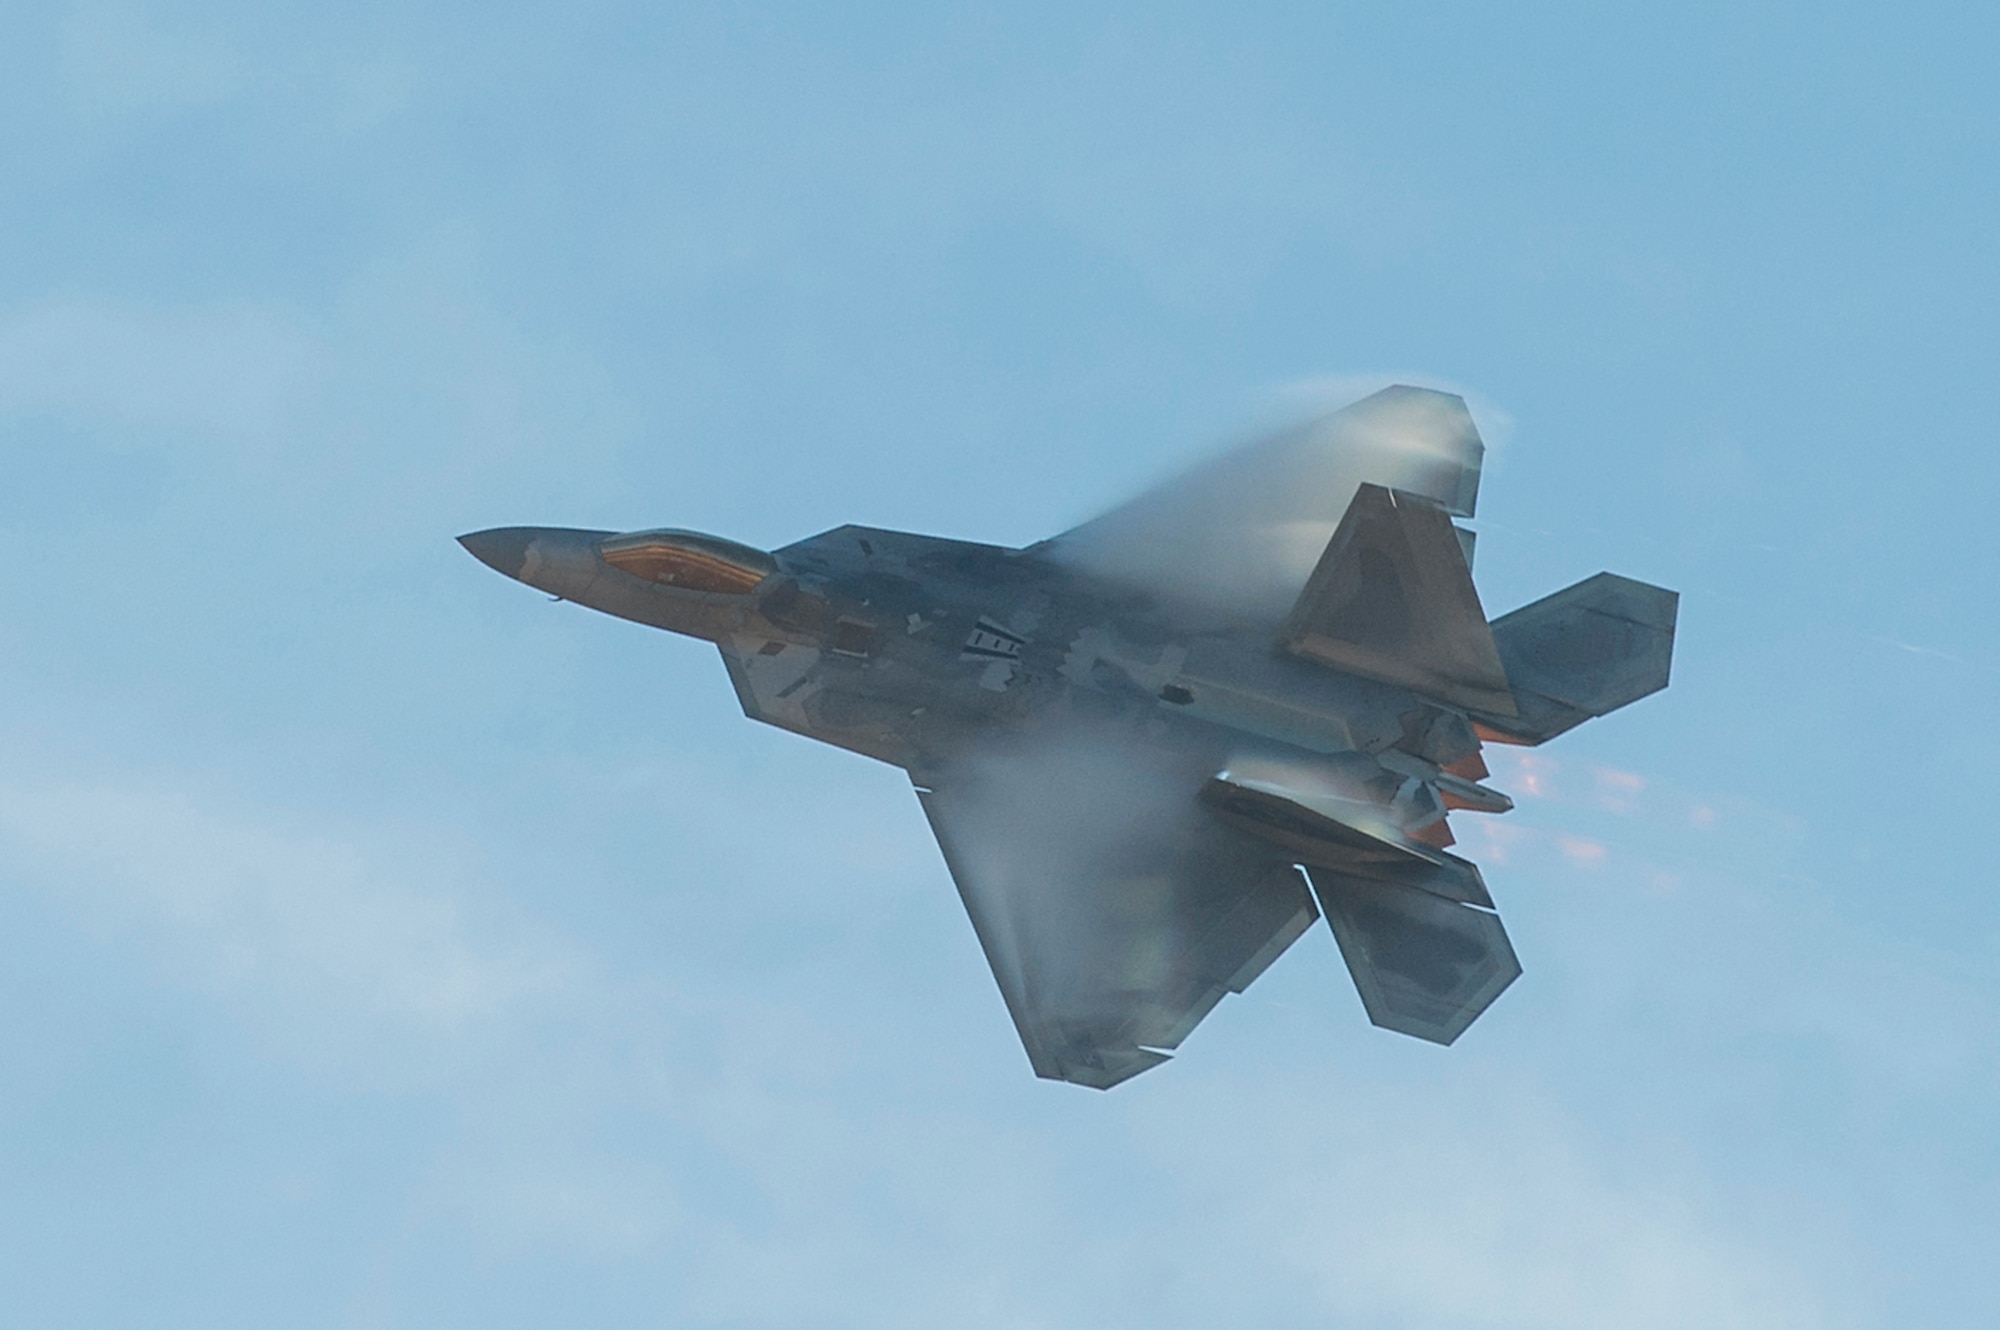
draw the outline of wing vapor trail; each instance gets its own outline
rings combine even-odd
[[[1049,557],[1154,595],[1193,621],[1275,623],[1288,611],[1361,483],[1372,483],[1434,497],[1457,516],[1473,515],[1484,446],[1462,398],[1429,390],[1396,385],[1335,413],[1302,423],[1207,460],[1039,547]]]
[[[1240,992],[1317,917],[1303,882],[1269,846],[1234,832],[1200,806],[1200,790],[1214,766],[1214,754],[1164,748],[1139,726],[1067,714],[965,756],[937,772],[921,795],[960,892],[1037,1074],[1105,1089],[1164,1060],[1227,992]]]
[[[1180,779],[1153,754],[1106,726],[1048,726],[970,755],[950,773],[955,805],[953,836],[983,916],[1013,945],[1006,948],[1018,958],[1031,958],[1037,973],[1019,976],[1038,985],[1041,1006],[1082,1015],[1104,977],[1088,980],[1090,958],[1111,950],[1105,931],[1122,926],[1172,927],[1171,915],[1149,920],[1106,914],[1102,897],[1085,889],[1091,884],[1143,877],[1150,862],[1169,852],[1198,812],[1195,780]]]

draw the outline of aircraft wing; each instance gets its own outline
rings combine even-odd
[[[1103,769],[1103,755],[1061,749],[963,761],[920,778],[919,795],[1037,1076],[1106,1089],[1165,1060],[1226,992],[1242,992],[1319,914],[1299,870],[1279,853],[1224,826],[1197,806],[1192,786]]]
[[[1361,484],[1371,483],[1436,500],[1451,516],[1470,517],[1474,513],[1484,446],[1462,398],[1442,392],[1400,385],[1387,388],[1316,421],[1218,456],[1035,548],[1044,557],[1141,589],[1199,618],[1276,626],[1295,603]]]

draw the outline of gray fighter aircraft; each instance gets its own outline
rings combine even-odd
[[[1323,914],[1375,1025],[1449,1045],[1521,972],[1477,866],[1447,852],[1449,811],[1506,812],[1512,801],[1485,783],[1482,741],[1535,745],[1667,685],[1678,595],[1604,572],[1488,623],[1470,575],[1474,537],[1452,520],[1473,516],[1484,446],[1460,397],[1398,385],[1302,427],[1219,457],[1073,530],[1020,550],[848,525],[769,553],[697,532],[498,528],[459,538],[486,565],[566,601],[716,643],[747,715],[907,770],[1037,1075],[1104,1089],[1164,1061],[1225,993],[1241,992]]]

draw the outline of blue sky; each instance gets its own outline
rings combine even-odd
[[[11,1323],[92,1326],[1782,1327],[1983,1324],[1997,1300],[2000,902],[1984,839],[2000,739],[1995,598],[1996,20],[1975,6],[768,7],[122,4],[12,6],[0,27],[0,1280]],[[1521,808],[1462,834],[1503,904],[1527,975],[1451,1050],[1371,1030],[1323,929],[1207,1022],[1173,1063],[1106,1096],[1034,1081],[904,778],[741,719],[712,650],[544,600],[478,566],[450,538],[489,524],[684,525],[774,546],[848,520],[1019,545],[1061,529],[1262,421],[1391,377],[1467,392],[1491,446],[1481,505],[1480,589],[1495,613],[1605,567],[1684,592],[1670,692],[1495,768]]]

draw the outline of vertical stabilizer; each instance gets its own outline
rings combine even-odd
[[[1500,715],[1511,715],[1515,702],[1471,578],[1465,548],[1445,506],[1434,500],[1372,484],[1362,484],[1281,631],[1280,644],[1291,653],[1357,674],[1398,684],[1455,706]]]

